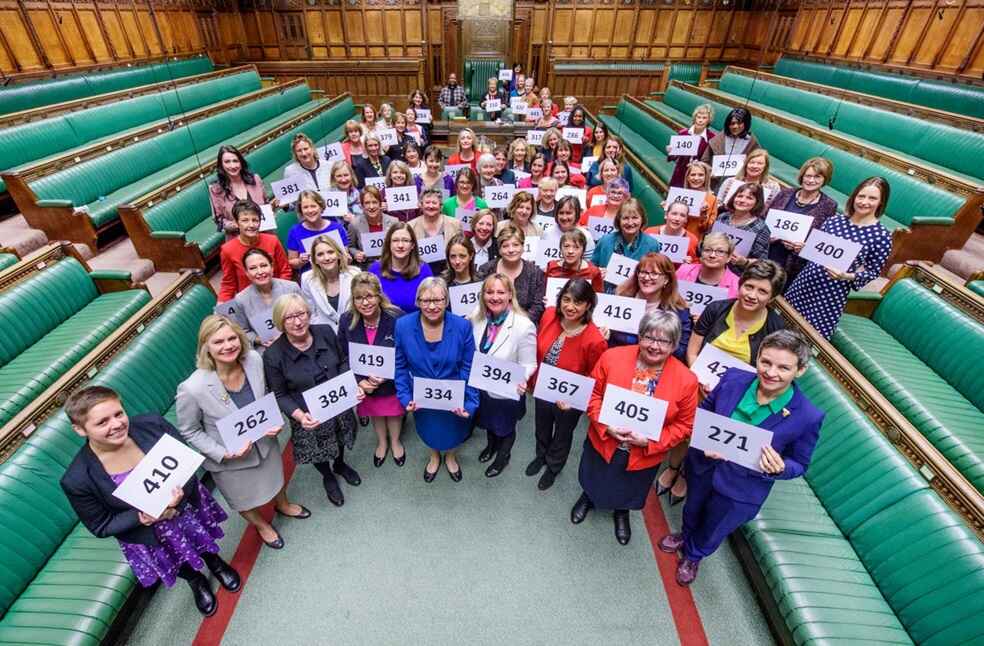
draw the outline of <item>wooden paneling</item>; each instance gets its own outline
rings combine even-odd
[[[910,2],[898,0],[803,0],[798,10],[795,22],[785,44],[785,51],[791,54],[821,57],[837,61],[846,61],[882,65],[901,70],[931,71],[942,76],[951,76],[980,81],[984,73],[984,0],[917,0]]]

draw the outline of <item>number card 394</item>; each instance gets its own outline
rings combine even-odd
[[[163,435],[120,485],[113,492],[113,496],[141,511],[155,518],[159,518],[173,497],[172,491],[177,487],[182,487],[193,476],[204,460],[203,456],[170,435]]]
[[[520,398],[517,388],[518,384],[525,380],[525,368],[520,364],[496,358],[483,353],[476,351],[472,360],[468,383],[475,388],[500,397],[516,400]]]
[[[704,409],[697,408],[690,447],[720,454],[727,460],[761,473],[759,465],[763,447],[771,444],[773,432],[728,418]]]
[[[627,428],[654,441],[659,441],[668,404],[664,401],[614,385],[607,385],[598,421],[615,429]]]
[[[283,425],[283,418],[273,393],[269,393],[248,406],[237,409],[217,421],[216,426],[222,440],[228,452],[235,453],[239,451],[249,442],[254,442],[260,439],[268,432]]]

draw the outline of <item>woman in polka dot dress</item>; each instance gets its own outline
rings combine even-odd
[[[844,309],[849,291],[862,289],[867,283],[879,276],[891,251],[892,235],[879,221],[889,199],[890,189],[888,182],[882,177],[872,177],[860,182],[846,202],[846,215],[835,215],[825,222],[822,229],[826,233],[862,244],[861,251],[846,273],[836,272],[810,261],[793,282],[786,293],[787,300],[823,337],[829,339],[835,330]]]

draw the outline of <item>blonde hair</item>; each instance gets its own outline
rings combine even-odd
[[[696,159],[694,159],[687,164],[686,171],[684,176],[685,188],[689,188],[689,184],[687,184],[691,169],[696,166],[701,168],[704,170],[705,176],[704,183],[702,188],[706,191],[709,190],[712,177],[712,167],[706,163]]]
[[[208,351],[208,340],[223,327],[229,327],[238,337],[240,344],[240,350],[236,360],[242,361],[251,346],[245,331],[235,322],[225,316],[213,314],[206,317],[201,323],[198,331],[196,357],[196,367],[200,369],[215,371],[216,367],[214,359]]]
[[[298,133],[292,138],[291,149],[294,161],[300,163],[298,159],[296,149],[299,142],[306,142],[310,147],[316,151],[316,147],[313,141],[305,133]]]
[[[320,208],[322,213],[326,207],[326,205],[323,197],[319,192],[310,190],[303,190],[299,195],[297,205],[298,213],[300,216],[301,208],[301,200],[307,199],[316,203]]]
[[[528,144],[525,139],[516,138],[510,143],[508,149],[507,158],[510,162],[514,162],[514,151],[518,148],[522,148],[525,153],[524,162],[527,163],[531,161],[532,155],[531,148]]]
[[[350,292],[349,311],[352,319],[348,329],[354,329],[363,318],[356,306],[357,292],[361,290],[370,290],[379,300],[379,305],[381,312],[385,312],[395,317],[399,316],[401,312],[390,300],[382,289],[379,279],[376,275],[368,272],[361,272],[352,278]]]
[[[472,141],[472,151],[477,153],[477,138],[473,130],[469,128],[464,128],[459,132],[456,144],[456,151],[459,155],[462,151],[461,144],[461,137],[466,134],[470,136]]]
[[[704,103],[696,106],[692,112],[692,120],[696,118],[697,114],[703,111],[708,114],[708,122],[713,121],[714,111],[712,106],[708,103]]]
[[[333,162],[329,175],[331,187],[335,189],[338,189],[336,182],[335,174],[343,168],[347,169],[349,172],[351,184],[349,190],[355,186],[356,176],[354,170],[350,164],[343,159]]]
[[[322,289],[326,288],[328,277],[324,269],[322,269],[316,260],[316,256],[317,248],[321,245],[328,245],[335,251],[338,257],[338,272],[339,276],[347,271],[348,267],[347,253],[340,247],[336,240],[326,235],[318,235],[311,247],[311,269],[315,281]]]
[[[735,179],[745,182],[746,170],[750,161],[755,158],[763,158],[765,162],[765,166],[759,179],[756,183],[760,184],[767,181],[770,177],[770,157],[768,151],[763,148],[757,148],[747,154],[742,166],[736,174]]]
[[[394,170],[398,170],[404,173],[405,179],[405,183],[401,186],[415,186],[414,180],[409,168],[405,162],[398,160],[393,160],[388,167],[385,176],[386,187],[392,187],[393,183],[392,174]]]
[[[350,119],[345,122],[344,127],[344,131],[346,135],[354,130],[359,132],[361,137],[363,133],[363,129],[359,122],[352,119]]]
[[[556,127],[551,127],[546,130],[543,135],[542,140],[544,149],[548,148],[547,144],[548,144],[550,137],[556,135],[558,143],[563,140],[562,132]]]
[[[513,282],[506,274],[500,273],[493,273],[485,278],[482,284],[478,300],[478,306],[470,317],[473,322],[479,322],[485,320],[488,316],[488,312],[485,305],[484,296],[490,285],[495,281],[500,281],[511,294],[510,305],[513,312],[526,317],[526,313],[518,303],[515,287]]]
[[[701,245],[701,250],[711,244],[719,242],[725,244],[729,255],[733,253],[736,244],[734,240],[724,233],[720,231],[713,231],[706,234],[703,239]]]
[[[284,319],[288,311],[295,308],[303,308],[310,317],[311,311],[311,306],[299,293],[289,293],[278,298],[275,302],[272,309],[272,317],[274,325],[280,332],[284,332]]]
[[[538,184],[538,187],[541,191],[545,186],[548,187],[552,186],[555,190],[559,188],[559,183],[555,178],[548,176],[542,176]]]

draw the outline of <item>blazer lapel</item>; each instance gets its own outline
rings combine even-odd
[[[265,379],[263,371],[262,360],[249,353],[243,367],[245,371],[254,397],[254,401],[262,398],[265,394]]]
[[[204,374],[206,388],[215,401],[221,406],[230,410],[234,407],[230,397],[226,389],[219,379],[216,371],[206,371]]]
[[[503,346],[508,341],[515,323],[515,312],[510,312],[507,317],[497,335],[488,353],[492,355]]]
[[[768,430],[772,430],[787,417],[795,417],[796,413],[800,407],[801,403],[801,395],[797,387],[794,384],[794,394],[788,405],[777,413],[773,413],[762,422],[758,427]],[[788,415],[783,415],[783,410],[788,411]]]

